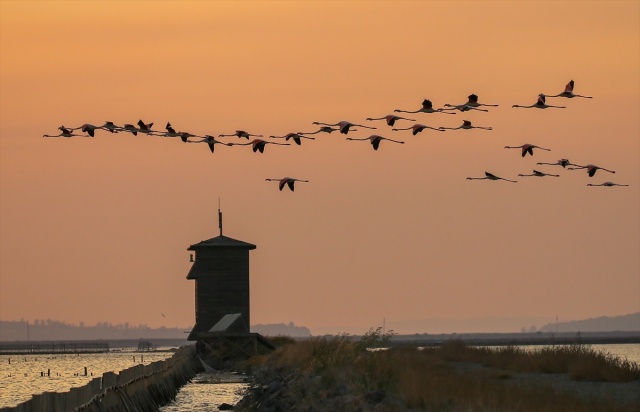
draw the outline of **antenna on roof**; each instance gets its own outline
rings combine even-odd
[[[220,236],[222,236],[222,214],[220,206],[220,198],[217,200],[219,201],[218,214],[219,226]]]

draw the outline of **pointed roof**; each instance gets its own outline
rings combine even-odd
[[[250,250],[256,249],[256,245],[230,238],[226,236],[220,235],[213,238],[199,242],[190,246],[187,250],[194,250],[202,248],[206,248],[227,247],[235,247],[246,248]]]

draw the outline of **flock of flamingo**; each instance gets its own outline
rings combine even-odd
[[[132,133],[135,137],[139,134],[172,138],[179,138],[185,143],[206,143],[213,154],[216,143],[228,146],[252,146],[253,152],[263,153],[267,144],[290,145],[289,140],[300,146],[303,139],[315,140],[310,136],[320,133],[330,133],[337,131],[345,135],[360,128],[367,129],[377,129],[375,127],[344,121],[334,123],[312,122],[320,127],[317,131],[291,133],[281,136],[270,135],[269,139],[284,139],[285,143],[261,139],[263,135],[249,133],[243,130],[236,130],[235,133],[218,135],[218,137],[232,137],[254,139],[243,143],[218,141],[213,135],[199,135],[175,130],[169,122],[165,125],[165,131],[153,130],[153,123],[145,123],[140,119],[136,126],[132,124],[117,125],[109,121],[100,126],[87,123],[77,127],[69,128],[60,125],[58,135],[42,135],[48,138],[94,137],[96,130],[103,130],[113,133]],[[393,112],[416,114],[423,113],[457,114],[455,112],[479,111],[488,112],[484,107],[495,107],[499,105],[478,103],[478,95],[470,94],[466,103],[455,105],[446,103],[443,108],[434,109],[431,101],[425,98],[420,108],[414,111],[397,109]],[[367,121],[384,120],[392,131],[410,130],[414,136],[426,129],[442,132],[447,130],[470,129],[492,130],[492,127],[472,125],[467,119],[458,127],[433,127],[418,123],[408,127],[394,127],[396,122],[401,120],[415,122],[416,120],[392,114],[377,118],[366,118]],[[546,104],[546,98],[560,97],[567,98],[593,98],[573,93],[575,81],[571,80],[565,87],[564,92],[554,95],[539,94],[536,103],[529,105],[513,105],[512,108],[532,108],[541,109],[554,108],[563,109],[567,107]],[[538,165],[547,165],[560,166],[569,170],[586,169],[589,177],[593,177],[599,169],[611,173],[616,172],[593,164],[581,165],[574,164],[564,157],[554,163],[537,162]],[[369,141],[374,150],[378,150],[383,140],[403,145],[405,142],[384,137],[374,133],[370,137],[360,138],[346,137],[350,141]],[[280,192],[286,186],[293,192],[295,188],[295,182],[310,182],[307,180],[285,177],[283,178],[267,178],[266,181],[278,181]],[[531,144],[525,144],[518,146],[505,146],[505,149],[521,149],[521,156],[534,155],[534,149],[548,151],[549,149]],[[508,182],[517,183],[517,181],[503,178],[485,171],[485,177],[467,177],[468,180],[503,180]],[[533,170],[533,174],[519,174],[518,177],[559,177],[559,175]],[[600,184],[589,184],[586,186],[629,186],[608,181]],[[77,129],[86,134],[76,134]]]

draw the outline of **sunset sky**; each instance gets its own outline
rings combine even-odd
[[[0,320],[52,319],[89,324],[102,322],[191,327],[194,321],[194,281],[187,281],[190,245],[217,235],[218,198],[224,215],[224,235],[258,245],[251,253],[251,323],[293,323],[311,328],[312,333],[361,332],[383,323],[401,333],[429,332],[516,331],[531,325],[640,312],[640,1],[237,2],[0,1]],[[263,155],[245,147],[217,146],[213,155],[204,144],[185,144],[176,139],[96,131],[96,138],[46,139],[42,134],[58,134],[58,126],[136,123],[140,118],[161,131],[168,120],[178,130],[218,136],[240,129],[265,136],[317,130],[314,121],[336,123],[342,119],[379,128],[350,132],[348,137],[362,138],[374,133],[407,143],[382,142],[377,152],[366,142],[347,141],[340,133],[320,134],[298,146],[268,145]],[[434,127],[457,127],[466,119],[494,130],[411,131],[393,131],[382,121],[369,122],[364,119],[392,114],[394,109],[416,110],[426,97],[436,106],[464,103],[471,92],[496,107],[452,115],[418,113],[404,116]],[[539,93],[559,94],[573,78],[576,92],[593,99],[547,98],[547,102],[567,109],[518,109],[512,104],[533,105]],[[585,171],[535,165],[562,158],[582,166],[591,163],[617,172],[598,171],[591,179]],[[287,177],[311,180],[290,192],[264,179]],[[528,143],[551,149],[522,158],[519,151],[503,148]],[[468,181],[487,171],[518,182]],[[536,169],[562,177],[517,177]],[[627,187],[587,187],[607,181],[631,185]],[[396,127],[408,127],[416,122],[398,121]]]

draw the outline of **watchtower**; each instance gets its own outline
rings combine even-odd
[[[226,344],[247,355],[256,354],[258,342],[272,350],[273,346],[257,333],[250,333],[250,295],[249,272],[249,251],[256,249],[255,245],[222,235],[222,212],[218,210],[220,235],[192,245],[187,250],[195,252],[191,256],[192,266],[187,276],[188,280],[195,280],[195,324],[187,339],[203,344],[218,352],[224,352],[230,356],[234,351],[224,350]],[[221,355],[221,361],[226,357]]]

